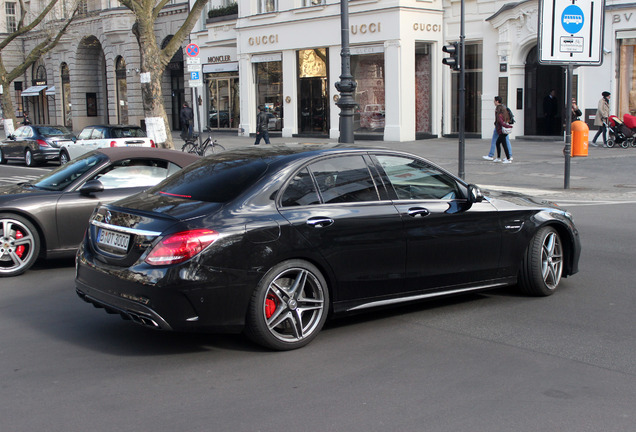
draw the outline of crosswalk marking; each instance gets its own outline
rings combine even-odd
[[[7,184],[16,184],[24,182],[32,181],[37,179],[42,176],[36,175],[24,175],[20,176],[14,176],[0,177],[0,184],[6,183]]]

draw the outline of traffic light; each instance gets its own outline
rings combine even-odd
[[[452,42],[451,44],[443,46],[442,50],[446,53],[450,54],[450,57],[446,57],[442,59],[443,64],[450,66],[452,70],[460,70],[461,67],[460,62],[459,42]]]

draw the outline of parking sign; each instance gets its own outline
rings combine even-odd
[[[539,62],[543,64],[572,65],[602,65],[602,56],[605,8],[605,0],[577,0],[573,1],[553,0],[539,0]]]

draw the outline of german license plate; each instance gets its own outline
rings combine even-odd
[[[127,251],[129,243],[130,237],[128,234],[123,234],[115,232],[105,229],[100,229],[98,236],[98,243],[102,245],[106,245],[122,251]]]

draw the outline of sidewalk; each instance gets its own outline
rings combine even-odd
[[[636,148],[606,148],[589,146],[587,157],[574,157],[570,159],[570,189],[564,189],[565,173],[564,143],[553,141],[532,141],[514,138],[511,142],[514,163],[505,165],[481,159],[490,149],[490,139],[466,139],[465,144],[465,181],[474,183],[485,189],[510,190],[547,198],[560,202],[588,200],[593,201],[636,201],[636,178],[633,171],[636,166]],[[436,138],[405,142],[357,140],[355,146],[383,147],[405,151],[425,157],[456,175],[458,175],[459,143],[457,138]],[[230,132],[218,132],[211,135],[227,149],[253,145],[254,137],[242,137]],[[293,138],[275,137],[270,139],[272,145],[291,143],[333,143],[335,140],[320,138]],[[175,148],[180,149],[183,142],[177,133],[173,134]]]

